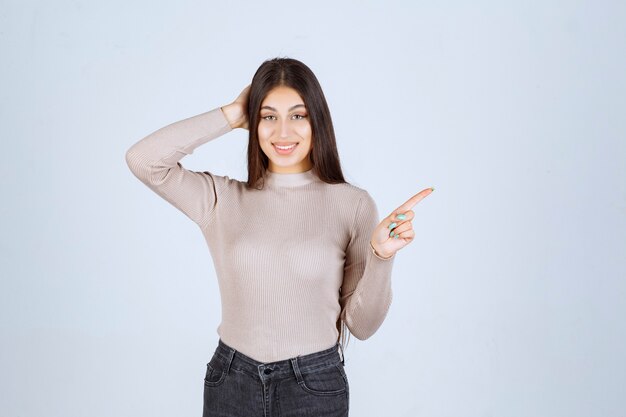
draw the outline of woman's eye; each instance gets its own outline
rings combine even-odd
[[[261,119],[266,120],[273,120],[277,118],[273,115],[268,115],[266,116],[261,116]],[[307,117],[308,116],[304,115],[297,114],[293,116],[296,120],[301,120]]]

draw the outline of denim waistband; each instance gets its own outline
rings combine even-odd
[[[260,362],[236,350],[225,343],[220,338],[215,353],[223,362],[226,366],[226,373],[233,366],[240,370],[253,375],[258,375],[263,380],[270,377],[273,378],[284,377],[303,372],[311,371],[324,368],[329,366],[333,366],[338,363],[344,364],[343,351],[339,342],[332,347],[324,350],[275,362]],[[339,349],[342,352],[340,356]]]

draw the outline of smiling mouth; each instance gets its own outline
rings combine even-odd
[[[288,154],[292,152],[298,144],[299,143],[295,143],[287,144],[285,143],[281,145],[274,143],[273,146],[279,154]]]
[[[297,143],[293,143],[288,145],[279,145],[275,143],[274,146],[280,149],[285,150],[291,149],[297,145]]]

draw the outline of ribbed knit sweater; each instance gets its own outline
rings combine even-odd
[[[127,164],[134,175],[157,194],[177,208],[198,225],[204,236],[214,263],[220,292],[222,318],[216,332],[225,343],[253,359],[267,363],[316,352],[334,346],[338,339],[337,321],[340,316],[354,337],[364,341],[375,333],[385,319],[392,300],[391,275],[395,255],[388,259],[378,258],[369,245],[373,231],[379,221],[377,206],[367,191],[349,183],[331,184],[324,182],[311,170],[299,173],[277,173],[266,170],[263,189],[247,188],[245,182],[209,171],[200,172],[185,169],[179,161],[200,146],[232,130],[221,108],[210,111],[172,123],[153,132],[130,147],[126,154]]]

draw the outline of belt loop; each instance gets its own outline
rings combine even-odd
[[[236,350],[233,348],[229,348],[229,356],[227,361],[228,361],[226,369],[226,373],[229,374],[231,365],[234,359],[234,357]]]
[[[342,365],[344,365],[345,367],[344,354],[343,348],[341,344],[341,343],[338,342],[339,349],[341,352],[341,359]]]
[[[298,384],[300,384],[304,381],[303,380],[301,373],[299,369],[298,362],[298,358],[296,357],[290,359]]]

